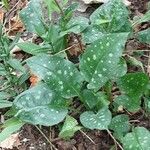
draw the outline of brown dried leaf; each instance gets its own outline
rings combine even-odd
[[[19,133],[15,133],[17,134],[13,134],[8,138],[2,142],[1,141],[0,146],[3,150],[3,148],[6,149],[13,149],[15,147],[19,147],[17,146],[21,145],[19,138]]]
[[[40,80],[36,75],[32,74],[29,80],[30,80],[31,86],[32,87],[36,85]]]
[[[9,25],[6,29],[6,33],[7,32],[9,36],[14,36],[19,32],[23,32],[25,28],[24,27],[24,26],[19,17],[19,15],[16,15],[16,16],[11,19],[10,18]]]
[[[3,23],[4,16],[4,12],[2,8],[0,10],[0,23]]]

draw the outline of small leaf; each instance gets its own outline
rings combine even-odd
[[[67,23],[66,28],[67,30],[60,33],[62,37],[63,36],[67,34],[70,33],[80,34],[78,33],[80,33],[87,28],[89,24],[89,20],[87,18],[81,17],[75,17],[77,18],[73,18]]]
[[[80,119],[81,122],[84,127],[94,130],[93,129],[105,130],[108,129],[108,125],[110,124],[111,120],[111,113],[108,109],[107,107],[100,109],[97,114],[93,114],[95,113],[91,111],[87,111],[81,114]]]
[[[142,31],[141,31],[137,33],[137,39],[141,42],[145,43],[150,44],[150,28],[147,29]]]
[[[51,48],[50,46],[43,46],[37,45],[33,43],[29,42],[25,42],[21,43],[18,43],[17,46],[22,50],[27,53],[34,55],[41,54],[39,53],[44,53],[48,52]]]
[[[144,69],[143,63],[135,58],[131,56],[128,56],[128,60],[127,61],[132,65],[137,66],[141,68],[143,72],[145,72]]]
[[[44,54],[42,55],[33,57],[27,60],[27,63],[33,73],[41,79],[42,79],[47,82],[48,86],[60,93],[64,98],[68,98],[76,96],[80,96],[80,90],[82,82],[82,77],[81,75],[73,63],[62,58],[57,56],[52,56],[44,55]]]
[[[18,111],[15,116],[19,118],[23,121],[26,122],[33,124],[37,124],[47,126],[52,126],[59,123],[60,122],[64,119],[68,112],[64,105],[61,105],[64,103],[64,99],[61,98],[58,93],[51,89],[45,84],[42,84],[42,83],[22,93],[18,96],[16,98],[14,101],[14,105]]]
[[[144,22],[149,22],[150,20],[150,10],[148,11],[141,17],[140,17],[133,22],[133,24],[134,26]]]
[[[118,115],[112,118],[111,124],[110,124],[109,128],[115,132],[120,134],[120,133],[124,135],[124,134],[128,132],[130,128],[129,119],[130,118],[126,115],[122,114],[123,115]]]
[[[12,121],[9,125],[8,123],[7,125],[2,131],[0,134],[0,142],[4,141],[6,138],[7,138],[13,133],[19,130],[24,124],[24,123],[19,120],[14,119],[16,120],[12,123]]]
[[[8,64],[13,68],[16,70],[20,71],[24,73],[25,71],[25,69],[22,65],[20,61],[16,59],[11,58],[8,60]]]
[[[61,131],[59,134],[59,137],[66,139],[68,139],[74,136],[74,133],[82,128],[83,127],[78,126],[78,124],[77,120],[76,120],[72,117],[71,116],[67,116]]]
[[[123,143],[122,141],[123,144],[124,150],[149,150],[150,148],[150,133],[146,128],[142,127],[136,127],[132,132],[127,134],[123,139]]]
[[[129,73],[122,77],[118,80],[118,85],[122,92],[125,92],[128,96],[136,98],[136,97],[140,97],[146,89],[149,81],[149,79],[147,75],[143,73],[137,72],[139,73]]]
[[[11,95],[9,93],[5,92],[0,92],[0,99],[6,99],[11,97]]]
[[[141,101],[139,97],[130,97],[126,95],[121,95],[115,98],[113,103],[114,107],[114,108],[115,111],[119,111],[119,108],[122,107],[128,110],[129,111],[133,112],[137,112],[140,108]]]
[[[84,102],[86,106],[87,104],[87,107],[91,109],[95,108],[97,110],[101,109],[102,107],[110,105],[109,104],[109,102],[107,96],[106,97],[105,93],[101,92],[94,93],[96,92],[89,90],[84,90],[83,93],[82,99],[83,97],[83,104]]]
[[[109,34],[104,36],[90,45],[86,50],[81,59],[80,64],[80,69],[86,81],[89,82],[88,86],[88,89],[94,89],[98,90],[100,88],[110,79],[115,78],[116,72],[116,71],[118,68],[118,64],[120,60],[120,58],[126,42],[127,41],[128,33],[121,33],[117,34]]]
[[[5,100],[0,100],[0,108],[4,108],[11,107],[12,106],[12,102]]]

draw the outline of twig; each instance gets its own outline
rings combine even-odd
[[[22,1],[20,0],[18,0],[18,1],[11,9],[8,13],[5,18],[9,18],[9,16],[12,12],[16,11],[14,10],[17,5]],[[4,28],[8,20],[6,19],[3,25]]]
[[[35,126],[37,129],[43,136],[54,149],[55,150],[59,150],[55,147],[56,146],[52,144],[52,143],[47,137],[41,130],[38,126]]]
[[[94,141],[84,132],[81,130],[79,130],[82,134],[88,138],[94,145],[96,145]]]
[[[110,136],[114,141],[114,143],[116,143],[118,145],[121,150],[125,150],[123,148],[119,143],[114,137],[111,132],[107,129],[107,131]]]
[[[79,39],[78,35],[75,34],[75,36],[77,40],[80,47],[81,52],[83,52],[82,44],[80,39]]]
[[[72,48],[76,46],[78,44],[73,44],[73,45],[63,50],[62,50],[55,54],[53,55],[57,55],[66,51],[68,51]]]

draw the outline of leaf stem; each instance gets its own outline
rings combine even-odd
[[[123,148],[119,143],[114,137],[111,132],[107,129],[107,131],[110,136],[119,147],[121,150],[125,150]]]
[[[54,149],[55,150],[59,150],[55,147],[56,146],[52,144],[52,143],[43,132],[38,126],[35,126],[37,129],[43,136]]]
[[[62,16],[64,16],[64,14],[63,10],[60,5],[58,1],[56,0],[54,0],[60,11]]]
[[[94,145],[96,145],[94,141],[84,132],[81,130],[79,130],[82,134],[88,138]]]

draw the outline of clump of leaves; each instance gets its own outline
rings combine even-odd
[[[17,44],[24,52],[35,55],[25,61],[33,74],[37,76],[40,80],[38,84],[15,97],[13,103],[4,105],[12,106],[13,114],[13,118],[17,119],[20,122],[36,125],[52,126],[60,123],[65,119],[64,124],[60,132],[59,136],[66,139],[71,138],[75,132],[81,129],[77,121],[71,115],[75,110],[71,108],[75,97],[78,97],[82,104],[86,108],[85,112],[75,111],[80,117],[80,121],[83,127],[90,129],[106,130],[109,134],[111,129],[114,135],[123,145],[124,149],[138,149],[148,147],[149,132],[145,128],[133,127],[133,131],[129,133],[130,128],[129,117],[125,114],[117,115],[117,112],[120,106],[124,109],[132,113],[134,113],[141,109],[141,98],[145,97],[148,88],[149,80],[148,75],[142,72],[134,73],[127,73],[127,65],[123,55],[127,41],[132,36],[134,36],[142,42],[149,43],[148,32],[149,30],[142,31],[138,33],[134,33],[134,26],[140,23],[149,21],[149,12],[144,16],[135,22],[130,19],[128,10],[121,0],[112,0],[101,6],[92,14],[89,19],[82,17],[73,17],[73,13],[77,6],[76,4],[72,4],[66,8],[62,7],[65,3],[58,4],[57,1],[45,1],[48,9],[50,24],[45,21],[42,11],[43,0],[31,0],[27,7],[20,12],[20,16],[28,31],[35,33],[43,39],[43,43],[39,45],[27,42]],[[66,49],[68,48],[67,42],[69,33],[81,36],[85,44],[87,44],[84,53],[80,55],[79,63],[75,64],[67,59]],[[53,22],[52,15],[54,11],[59,12],[61,16],[56,23]],[[112,95],[112,87],[115,86],[119,89],[120,93],[115,99]],[[146,134],[146,139],[142,142],[143,137],[142,132]],[[3,133],[8,132],[7,127],[3,131]],[[134,142],[132,145],[132,138]]]

